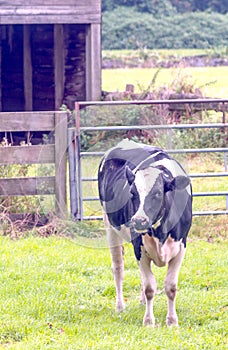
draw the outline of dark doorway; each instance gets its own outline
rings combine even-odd
[[[10,25],[8,26],[2,26],[2,64],[1,68],[2,104],[2,111],[24,111],[24,94],[23,71],[23,25]]]

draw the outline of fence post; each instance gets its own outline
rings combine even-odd
[[[55,182],[56,204],[56,211],[59,216],[63,218],[67,216],[66,193],[66,162],[67,140],[67,114],[64,112],[55,112]]]
[[[75,177],[76,173],[75,150],[75,138],[76,138],[75,134],[75,130],[74,128],[70,128],[69,130],[68,128],[68,152],[69,172],[69,177],[70,197],[70,208],[71,216],[72,220],[77,218],[78,210],[78,202],[77,198],[78,198],[77,192],[76,179]]]
[[[76,185],[76,189],[78,208],[77,215],[76,219],[81,221],[82,219],[83,221],[83,211],[82,194],[82,190],[81,169],[81,165],[80,144],[80,109],[79,102],[75,102],[75,120],[76,124],[75,143],[75,171]]]

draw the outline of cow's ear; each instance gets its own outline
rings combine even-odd
[[[184,176],[178,175],[178,176],[174,178],[171,180],[165,180],[165,192],[175,190],[173,189],[181,190],[185,189],[190,183],[190,179],[186,176]]]
[[[175,180],[175,188],[181,190],[185,189],[190,183],[190,181],[189,177],[185,176],[182,176],[181,175],[177,176],[174,180]]]
[[[127,165],[126,168],[126,177],[128,181],[129,185],[133,185],[131,184],[133,183],[135,179],[135,175],[132,171]]]

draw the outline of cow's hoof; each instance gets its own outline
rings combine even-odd
[[[178,321],[177,317],[167,317],[166,320],[166,324],[168,327],[175,326],[173,327],[178,327]]]
[[[145,326],[154,327],[155,325],[155,319],[150,317],[144,317],[143,321],[143,325]]]

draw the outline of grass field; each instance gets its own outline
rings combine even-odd
[[[193,83],[194,87],[199,87],[205,97],[218,98],[228,98],[228,67],[211,67],[189,68],[182,68],[177,68],[161,69],[156,80],[155,87],[165,86],[168,87],[176,79],[181,75],[185,77],[186,81]],[[148,87],[157,69],[155,68],[135,68],[133,69],[104,69],[102,72],[102,89],[109,92],[120,91],[124,91],[127,83],[135,85],[135,92],[141,92]]]
[[[190,239],[186,256],[180,273],[177,306],[180,324],[178,329],[166,329],[165,318],[167,309],[165,293],[157,294],[155,302],[156,329],[142,327],[144,307],[139,305],[140,279],[137,265],[133,256],[132,247],[127,243],[125,247],[125,272],[124,295],[127,306],[126,311],[119,315],[115,314],[115,290],[110,265],[109,249],[94,249],[81,246],[76,239],[60,237],[41,238],[29,236],[27,238],[15,241],[5,237],[0,238],[0,286],[0,310],[1,314],[0,329],[0,349],[42,350],[40,349],[70,349],[74,350],[137,349],[141,348],[154,350],[215,349],[226,349],[227,343],[227,243],[220,240],[212,244],[205,241]],[[158,282],[158,286],[161,290],[166,269],[154,268],[154,272]]]

